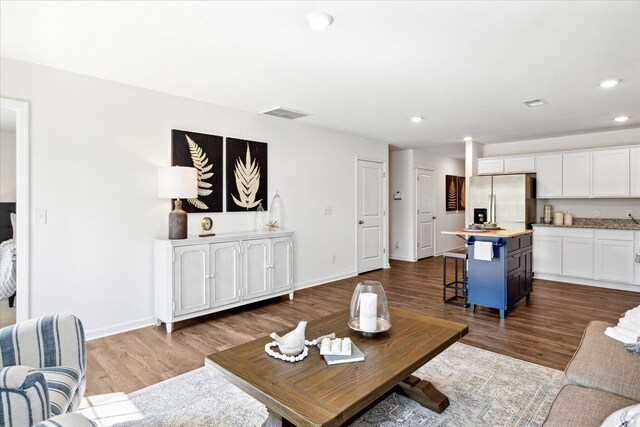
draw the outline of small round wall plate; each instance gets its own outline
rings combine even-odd
[[[352,319],[348,322],[348,326],[352,329],[361,333],[366,336],[372,336],[376,334],[384,332],[390,329],[391,325],[389,322],[383,319],[379,318],[375,319],[377,320],[376,324],[377,328],[376,331],[366,331],[360,328],[360,324],[359,319],[355,318],[356,319]]]

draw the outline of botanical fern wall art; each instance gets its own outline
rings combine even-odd
[[[456,211],[458,205],[457,180],[457,176],[445,175],[445,199],[446,197],[445,203],[446,211]]]
[[[268,210],[267,203],[267,143],[231,138],[226,138],[226,211],[255,211],[261,203],[264,210]]]
[[[172,165],[193,167],[197,169],[198,185],[198,197],[194,199],[189,199],[181,205],[187,213],[222,212],[223,200],[223,137],[179,130],[172,130]]]
[[[465,177],[462,177],[458,176],[457,179],[457,195],[458,197],[457,210],[464,211],[465,209],[466,188],[465,185],[466,180]]]

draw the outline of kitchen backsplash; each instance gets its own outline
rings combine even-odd
[[[537,212],[536,223],[544,214],[544,205],[551,205],[553,208],[553,212],[560,211],[564,213],[571,213],[574,217],[587,218],[627,218],[625,210],[631,209],[635,218],[640,218],[640,198],[630,198],[628,199],[537,199]]]

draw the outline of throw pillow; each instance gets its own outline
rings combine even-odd
[[[605,420],[600,427],[640,427],[640,404],[636,404],[628,407],[623,408],[613,413],[608,417]]]

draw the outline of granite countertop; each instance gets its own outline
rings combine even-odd
[[[581,228],[600,229],[629,230],[635,230],[640,231],[640,225],[636,224],[629,218],[573,218],[573,225],[559,225],[539,223],[533,224],[534,226],[547,227]]]
[[[442,234],[452,234],[462,236],[473,236],[496,237],[501,237],[508,238],[533,233],[533,230],[527,229],[503,229],[499,230],[493,230],[481,231],[483,230],[473,231],[456,230],[454,231],[443,231]]]

